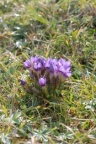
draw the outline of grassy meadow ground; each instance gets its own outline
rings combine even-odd
[[[96,144],[96,1],[94,0],[40,0],[0,0],[0,144]],[[32,55],[36,55],[43,56],[47,58],[49,57],[62,58],[70,60],[72,64],[72,76],[63,83],[62,90],[58,89],[59,92],[62,99],[62,101],[56,105],[53,102],[53,107],[44,105],[32,104],[32,95],[26,93],[20,84],[20,80],[25,71],[22,63]]]

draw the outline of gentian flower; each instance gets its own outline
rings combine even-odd
[[[30,60],[26,60],[24,63],[24,67],[26,68],[30,68],[31,67],[31,63]]]
[[[46,60],[46,62],[44,66],[47,70],[50,70],[48,71],[54,73],[54,70],[56,69],[54,69],[56,65],[56,61],[57,63],[56,59],[48,58],[48,60]]]
[[[61,58],[58,62],[58,69],[60,73],[62,73],[65,78],[72,76],[71,75],[71,62],[70,61],[66,61],[62,59]]]
[[[40,79],[39,77],[39,85],[43,87],[44,86],[46,85],[46,78],[41,77]]]
[[[42,57],[40,58],[38,58],[38,62],[39,62],[44,66],[46,62],[46,59]]]
[[[30,70],[29,76],[30,74],[31,78],[32,78],[36,79],[35,78],[39,81],[39,85],[44,86],[46,85],[46,78],[48,82],[48,84],[49,84],[53,86],[56,85],[54,84],[60,82],[60,81],[65,79],[71,76],[71,62],[62,58],[61,58],[58,60],[54,58],[55,59],[50,58],[46,59],[43,57],[34,56],[32,57],[28,60],[27,59],[24,63],[24,67]],[[22,80],[21,84],[22,82],[22,86],[24,84]],[[39,76],[42,75],[42,77]]]
[[[42,64],[39,62],[35,62],[34,65],[34,70],[38,71],[39,70],[42,68]]]
[[[52,59],[50,58],[48,58],[45,63],[44,66],[46,68],[50,68],[50,66]]]
[[[37,56],[33,57],[31,57],[30,60],[31,64],[33,64],[38,61],[39,57]]]

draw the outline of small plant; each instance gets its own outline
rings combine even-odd
[[[47,58],[36,56],[34,56],[24,62],[24,66],[26,69],[27,74],[22,76],[24,77],[21,79],[21,83],[25,90],[27,94],[27,105],[29,100],[29,103],[30,103],[31,99],[34,100],[33,104],[34,102],[34,105],[36,100],[37,102],[38,101],[36,105],[35,106],[43,105],[43,107],[46,106],[48,107],[50,104],[58,107],[61,101],[61,90],[63,89],[62,87],[64,83],[64,82],[67,78],[71,76],[71,62],[62,58],[58,59],[58,60],[54,58],[55,59],[50,58],[46,59]],[[28,99],[28,93],[32,94],[31,95]],[[31,104],[29,104],[31,106],[33,105]],[[51,108],[53,107],[52,105]]]
[[[51,94],[58,88],[60,88],[60,86],[67,78],[71,76],[71,65],[70,61],[67,61],[61,58],[59,60],[50,58],[46,59],[44,57],[40,57],[36,56],[35,57],[31,57],[30,59],[25,61],[24,63],[24,67],[28,70],[28,76],[26,80],[22,79],[21,80],[21,84],[26,87],[29,92],[34,91],[34,92],[38,92],[38,90],[41,90],[46,98],[50,98],[51,97],[50,92],[50,91],[52,92]]]

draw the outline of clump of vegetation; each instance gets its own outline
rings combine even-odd
[[[55,57],[55,59],[49,58],[47,59],[43,57],[34,56],[36,57],[32,57],[24,62],[24,66],[27,70],[26,69],[25,74],[22,75],[21,84],[26,92],[26,94],[30,93],[29,99],[27,95],[27,102],[25,99],[25,104],[26,102],[28,107],[28,105],[32,107],[34,102],[36,101],[37,101],[35,105],[33,106],[37,107],[40,106],[41,108],[44,107],[48,107],[48,113],[50,110],[52,114],[52,108],[54,113],[54,105],[56,110],[56,106],[58,110],[62,107],[59,105],[62,105],[62,100],[61,91],[63,90],[63,86],[66,79],[71,76],[71,62],[67,60],[67,61],[61,58],[57,60]],[[44,113],[47,113],[47,110],[45,110]],[[50,116],[53,115],[49,113],[48,115]],[[30,101],[31,100],[33,101],[31,104]],[[56,118],[56,113],[58,115],[56,112],[55,116]],[[58,111],[59,113],[61,112],[59,111]],[[59,106],[60,108],[57,107]],[[65,112],[66,114],[66,111]]]
[[[61,58],[62,59],[58,59],[60,60],[50,58],[46,59],[42,57],[34,56],[36,57],[31,57],[30,59],[25,61],[24,63],[24,67],[28,70],[29,74],[29,80],[25,80],[21,79],[21,84],[24,85],[22,86],[27,85],[26,88],[27,86],[27,91],[31,92],[29,91],[33,90],[31,89],[34,88],[36,93],[36,91],[38,92],[39,85],[47,92],[45,95],[46,97],[50,97],[50,95],[46,95],[48,94],[48,90],[49,88],[52,94],[56,89],[56,88],[60,89],[61,83],[63,83],[65,79],[71,76],[71,65],[70,61],[67,61]],[[26,75],[25,77],[27,77]],[[52,88],[52,92],[51,90]]]
[[[96,143],[96,97],[96,4],[95,0],[69,0],[46,0],[17,0],[3,0],[0,4],[0,143],[9,144],[30,143],[43,143],[54,144],[52,143],[84,144],[88,143],[92,144]],[[72,76],[70,75],[72,70]]]

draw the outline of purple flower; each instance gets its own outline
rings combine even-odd
[[[31,64],[33,64],[38,61],[39,57],[37,56],[33,57],[31,57],[30,60]]]
[[[67,61],[61,58],[61,59],[58,60],[58,66],[63,66],[66,70],[69,66],[71,69],[71,62],[69,61]]]
[[[56,80],[58,83],[59,79],[62,80],[71,76],[71,62],[62,58],[61,58],[58,60],[54,58],[55,59],[50,58],[46,59],[43,57],[34,56],[32,57],[28,60],[27,59],[24,63],[24,67],[30,70],[30,73],[29,73],[32,79],[34,76],[34,78],[38,78],[40,75],[43,77],[39,78],[39,85],[43,87],[44,86],[46,85],[46,81],[49,81],[48,84],[56,83],[55,82]],[[22,80],[21,84],[22,82],[22,85],[25,84]],[[30,68],[31,66],[31,70]],[[52,82],[53,80],[54,82]],[[46,79],[47,77],[47,80]]]
[[[39,77],[39,85],[43,87],[44,86],[46,85],[46,78],[41,77],[40,79]]]
[[[48,58],[45,63],[44,66],[46,68],[50,68],[50,64],[52,60],[51,58]]]
[[[24,63],[24,67],[26,68],[30,68],[31,67],[31,63],[30,60],[26,60]]]
[[[45,63],[45,59],[41,57],[41,58],[37,56],[33,57],[30,58],[31,66],[35,69],[33,70],[39,71],[37,70],[41,70],[41,68],[43,68]]]
[[[39,70],[41,69],[43,65],[39,62],[35,62],[34,65],[34,70],[38,71]]]
[[[22,86],[23,84],[23,87],[26,83],[26,81],[22,80],[20,80]]]
[[[62,59],[61,58],[58,62],[58,69],[60,73],[62,73],[65,78],[72,76],[71,75],[71,62],[70,61],[66,61]]]
[[[57,60],[56,59],[48,58],[48,60],[46,60],[46,62],[44,66],[46,68],[50,71],[49,72],[53,73],[57,71]]]

